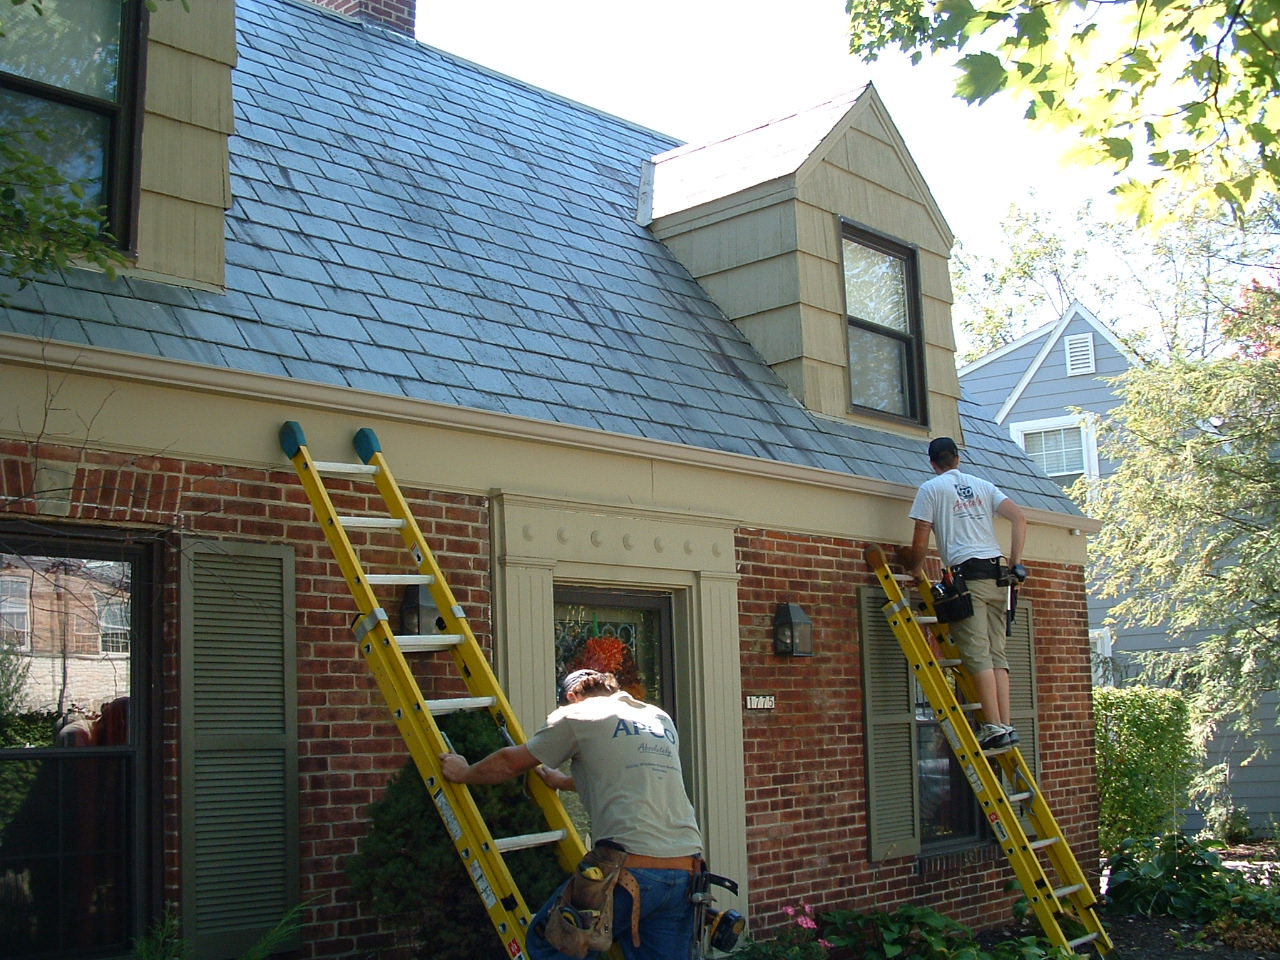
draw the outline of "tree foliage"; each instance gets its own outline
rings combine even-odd
[[[1104,425],[1099,451],[1119,462],[1116,472],[1081,492],[1086,509],[1103,523],[1091,546],[1091,562],[1103,596],[1119,598],[1111,616],[1129,624],[1164,625],[1175,640],[1200,630],[1208,635],[1200,644],[1146,655],[1144,667],[1149,681],[1181,687],[1191,699],[1195,732],[1205,741],[1226,721],[1245,736],[1257,736],[1260,698],[1280,687],[1280,394],[1280,292],[1273,286],[1253,285],[1222,325],[1232,352],[1208,357],[1176,355],[1136,366],[1119,379],[1122,401]]]
[[[1242,214],[1280,184],[1280,0],[936,0],[924,4],[903,0],[848,0],[852,52],[870,61],[887,48],[900,48],[918,61],[925,51],[957,53],[957,95],[972,104],[1004,91],[1020,99],[1028,118],[1078,132],[1082,162],[1109,165],[1125,179],[1117,189],[1141,219],[1153,218],[1155,193],[1170,183],[1195,181],[1206,165],[1212,174],[1207,190]]]
[[[956,317],[969,345],[960,362],[968,363],[1016,339],[1024,332],[1060,318],[1072,301],[1083,303],[1138,356],[1208,356],[1223,348],[1227,334],[1220,321],[1235,308],[1241,287],[1280,259],[1280,205],[1274,195],[1241,220],[1236,220],[1222,202],[1194,203],[1185,191],[1174,191],[1162,199],[1162,227],[1138,232],[1117,219],[1101,216],[1088,204],[1065,222],[1036,209],[1034,194],[1025,206],[1013,204],[1001,226],[1005,242],[998,256],[970,256],[961,248],[953,259]]]

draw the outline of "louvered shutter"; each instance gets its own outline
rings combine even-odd
[[[1033,611],[1030,602],[1019,598],[1013,630],[1006,643],[1006,653],[1010,669],[1011,719],[1020,736],[1020,749],[1033,774],[1038,778],[1038,731],[1037,692],[1034,668],[1035,661],[1032,622]]]
[[[881,609],[885,599],[881,589],[868,587],[859,590],[865,712],[869,843],[871,861],[917,855],[920,849],[920,838],[914,696],[910,667]]]
[[[278,545],[213,542],[184,544],[181,608],[181,837],[183,934],[196,960],[219,960],[239,956],[298,902],[297,725],[294,619],[294,577],[292,549]]]

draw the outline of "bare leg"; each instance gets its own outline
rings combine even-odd
[[[986,722],[993,724],[999,724],[1005,722],[1001,719],[1000,712],[999,687],[996,677],[997,670],[988,669],[974,673],[973,677]],[[1007,694],[1007,671],[998,671],[1004,674]]]
[[[998,722],[1006,726],[1011,726],[1010,674],[1007,668],[995,668],[993,671],[996,696],[996,702],[998,706],[999,718]],[[984,697],[984,710],[987,702]]]

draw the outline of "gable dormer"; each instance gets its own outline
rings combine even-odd
[[[929,427],[931,432],[960,436],[948,261],[953,237],[874,87],[860,91],[713,144],[680,147],[654,158],[642,189],[640,217],[701,284],[811,412],[884,428]]]

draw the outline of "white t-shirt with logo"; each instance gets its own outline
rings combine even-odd
[[[701,835],[683,781],[677,732],[671,718],[659,707],[639,701],[622,691],[610,696],[592,696],[552,711],[545,725],[527,741],[527,747],[541,763],[555,768],[572,758],[571,774],[590,818],[593,840],[613,839],[629,852],[656,857],[677,857],[702,853]]]
[[[1000,557],[1003,552],[995,536],[994,518],[999,507],[1007,498],[995,485],[983,479],[953,469],[926,481],[919,489],[909,513],[910,518],[931,523],[944,565],[950,567],[971,559],[986,559]]]

